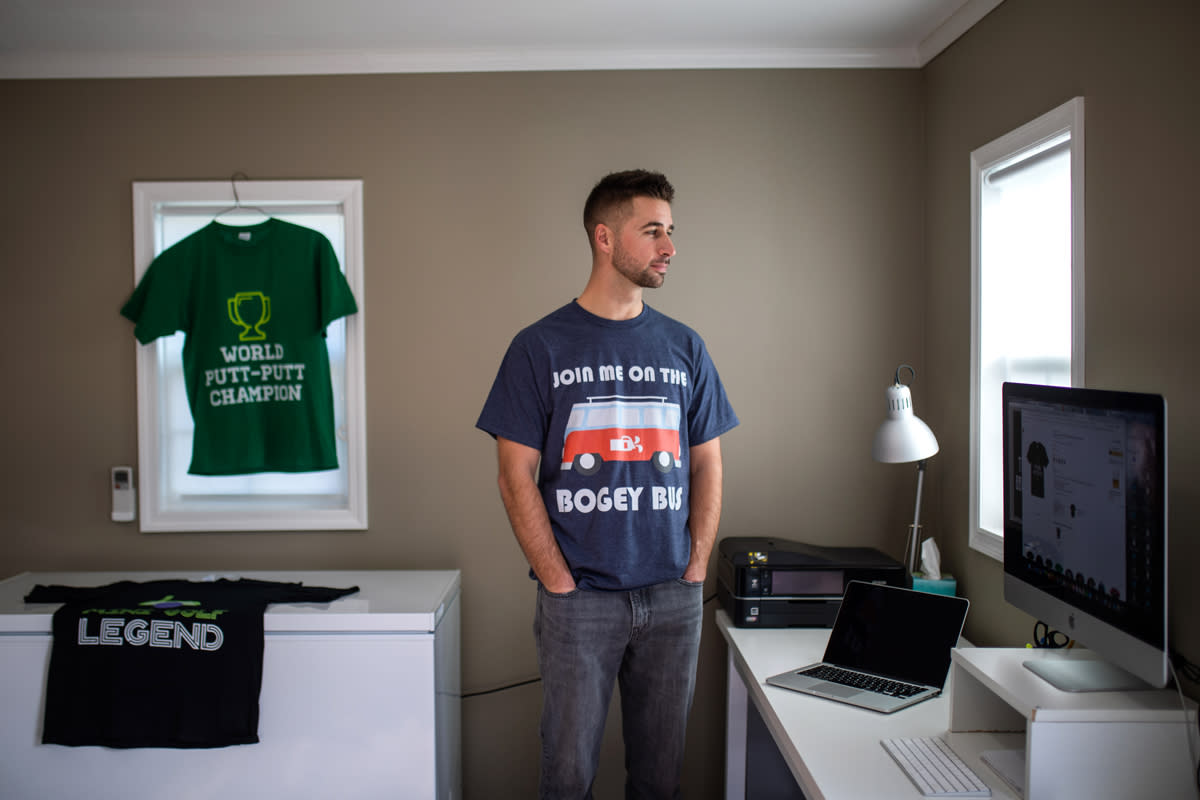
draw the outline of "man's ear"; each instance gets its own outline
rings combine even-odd
[[[608,253],[612,252],[615,239],[615,231],[603,223],[598,223],[595,227],[593,237],[595,246],[598,251]]]

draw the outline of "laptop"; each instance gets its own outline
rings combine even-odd
[[[951,652],[959,639],[969,605],[965,598],[917,591],[894,586],[852,580],[847,584],[822,661],[767,678],[767,684],[889,714],[939,694],[943,689],[951,661]]]

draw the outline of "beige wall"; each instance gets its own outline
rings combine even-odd
[[[641,165],[665,170],[676,185],[677,257],[666,286],[649,302],[692,325],[705,336],[743,424],[724,438],[727,480],[723,535],[776,535],[825,544],[876,545],[898,556],[912,500],[914,472],[871,462],[870,438],[884,411],[884,389],[901,360],[917,366],[917,403],[932,395],[924,361],[920,72],[854,70],[445,75],[245,79],[0,82],[5,267],[9,286],[1,313],[7,390],[0,397],[5,446],[0,574],[47,569],[459,568],[464,572],[463,684],[471,692],[536,676],[531,627],[533,592],[495,489],[495,445],[473,425],[503,351],[515,331],[575,296],[586,280],[589,258],[579,212],[592,183],[609,170]],[[244,534],[149,534],[109,521],[108,468],[136,460],[134,338],[118,310],[132,288],[130,184],[136,180],[220,180],[239,170],[256,179],[352,177],[364,179],[370,530],[364,533]],[[463,701],[466,797],[530,796],[537,772],[537,685]],[[690,797],[716,797],[722,780],[724,647],[711,625],[705,639],[685,786]],[[619,797],[622,779],[620,739],[610,734],[598,795]]]
[[[967,478],[970,301],[969,152],[1076,96],[1085,97],[1086,183],[1085,355],[1086,383],[1091,387],[1162,393],[1167,397],[1169,422],[1170,640],[1192,662],[1200,661],[1200,632],[1194,622],[1200,609],[1200,587],[1193,576],[1199,560],[1200,495],[1194,489],[1200,461],[1200,424],[1197,420],[1200,374],[1193,366],[1200,341],[1200,320],[1194,310],[1200,284],[1196,252],[1196,191],[1200,181],[1200,108],[1195,77],[1200,74],[1200,4],[1188,0],[1169,0],[1104,7],[1087,0],[1007,0],[924,70],[927,301],[925,355],[929,368],[925,407],[944,448],[931,463],[934,512],[943,527],[951,559],[972,602],[967,635],[989,645],[1021,645],[1031,637],[1033,620],[1003,603],[1000,564],[967,548],[968,491]],[[1197,697],[1197,685],[1185,682],[1185,691]]]
[[[1123,12],[1096,12],[1086,0],[1008,0],[923,70],[586,73],[179,80],[0,82],[5,295],[2,414],[7,457],[0,471],[0,575],[43,569],[461,568],[464,576],[463,682],[467,691],[493,688],[536,675],[530,626],[532,590],[495,491],[493,444],[472,426],[506,343],[515,330],[576,295],[587,274],[587,252],[578,212],[590,183],[608,170],[639,165],[665,170],[677,186],[678,257],[666,286],[648,299],[705,335],[743,424],[724,438],[727,484],[722,536],[776,534],[820,544],[874,545],[898,557],[914,491],[914,470],[872,463],[870,433],[883,414],[883,390],[900,361],[915,365],[914,402],[943,445],[931,464],[923,519],[973,603],[967,633],[983,645],[1020,645],[1033,621],[1003,604],[998,564],[965,547],[969,352],[969,151],[1076,95],[1087,97],[1087,369],[1089,385],[1164,392],[1171,415],[1172,638],[1184,653],[1200,661],[1194,564],[1200,501],[1190,487],[1200,452],[1197,417],[1195,220],[1198,5],[1160,0]],[[354,177],[365,183],[367,360],[371,528],[363,534],[148,534],[108,521],[107,468],[136,460],[133,337],[117,311],[132,287],[130,183],[135,180],[220,180],[240,170],[257,179]],[[537,685],[463,701],[466,797],[529,796],[536,778]],[[722,776],[724,648],[710,626],[703,648],[685,786],[688,797],[717,797]],[[597,794],[620,796],[620,745],[610,734]]]

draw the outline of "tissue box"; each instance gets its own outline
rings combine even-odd
[[[914,575],[912,588],[917,591],[954,596],[956,593],[956,581],[952,575],[943,575],[939,580],[934,580],[922,577],[918,575]]]

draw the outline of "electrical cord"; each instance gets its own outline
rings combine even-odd
[[[541,682],[542,678],[538,676],[493,688],[465,693],[461,695],[461,699],[465,699],[489,695],[514,689]],[[706,605],[718,596],[714,594],[703,600],[704,605]]]
[[[1192,683],[1200,683],[1200,666],[1190,661],[1176,650],[1172,649],[1169,652],[1169,666],[1180,696],[1181,705],[1186,715],[1186,703],[1183,696],[1181,684],[1179,677],[1181,675]],[[1200,792],[1200,754],[1194,757],[1197,762],[1196,769],[1196,784],[1198,792]],[[1192,728],[1188,726],[1188,737],[1189,755],[1196,752],[1192,737]],[[1200,729],[1200,712],[1197,716],[1198,729]]]
[[[1178,692],[1181,706],[1186,720],[1187,707],[1179,677],[1180,673],[1191,682],[1200,684],[1200,666],[1189,661],[1176,650],[1169,650],[1168,666]],[[1075,643],[1065,634],[1051,628],[1045,623],[1039,620],[1034,624],[1032,648],[1063,649],[1073,647]],[[1186,726],[1188,755],[1195,764],[1195,780],[1197,791],[1200,794],[1200,756],[1197,752],[1192,726]],[[1198,729],[1200,729],[1200,712],[1197,716]]]
[[[1188,755],[1196,765],[1195,776],[1197,792],[1200,793],[1200,756],[1195,755],[1197,751],[1195,746],[1192,726],[1186,725]],[[1178,693],[1182,711],[1186,717],[1188,709],[1173,659],[1168,659],[1168,665]],[[1198,724],[1200,724],[1200,715],[1198,715]]]
[[[1176,650],[1170,649],[1170,656],[1173,666],[1178,668],[1183,677],[1194,683],[1200,683],[1200,665],[1191,662]]]
[[[481,690],[462,694],[460,698],[465,699],[493,694],[540,682],[540,676],[486,690]]]

